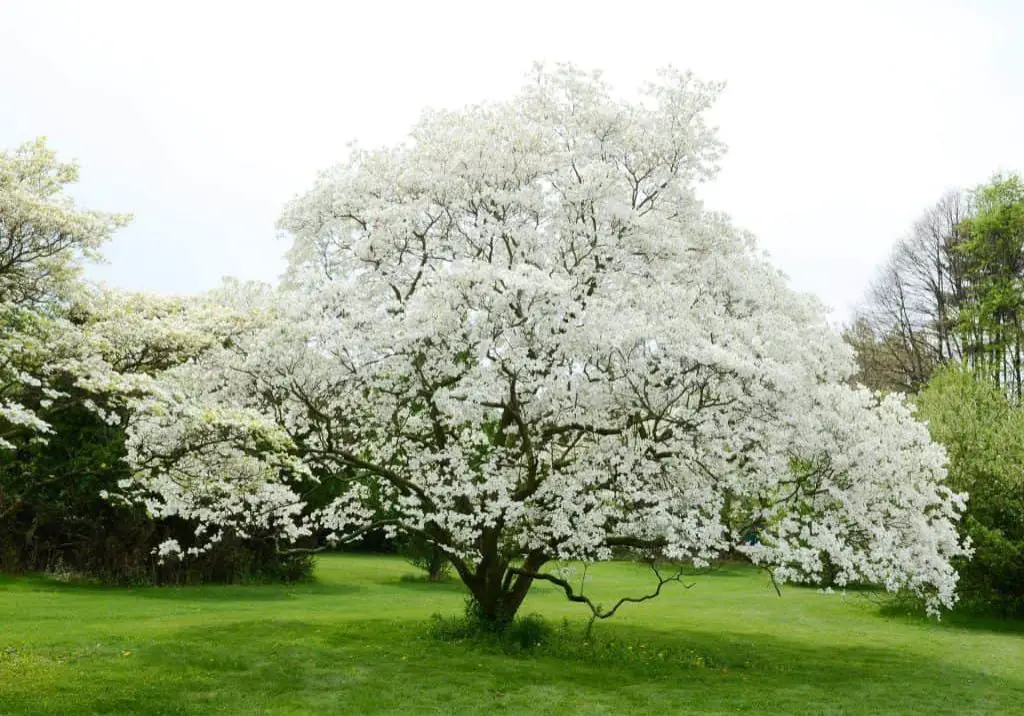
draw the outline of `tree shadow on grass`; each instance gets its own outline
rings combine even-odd
[[[209,585],[174,587],[153,587],[141,588],[132,591],[145,598],[156,599],[170,599],[184,601],[252,601],[261,602],[294,600],[314,596],[333,597],[358,593],[364,591],[365,587],[352,583],[323,583],[312,582],[286,585],[274,584],[232,585]]]
[[[750,563],[729,561],[731,562],[725,562],[715,563],[708,567],[690,567],[684,572],[685,576],[722,578],[741,577],[747,577],[764,571]]]
[[[30,574],[17,577],[6,577],[0,580],[0,592],[11,590],[102,596],[121,595],[135,598],[172,600],[184,602],[209,602],[246,601],[261,602],[290,600],[310,596],[339,596],[363,591],[364,587],[357,584],[312,581],[292,584],[260,584],[172,586],[115,586],[82,581],[63,581],[44,575]]]
[[[956,629],[975,632],[986,632],[1002,634],[1017,634],[1024,635],[1024,619],[1018,619],[965,609],[956,609],[943,613],[940,620],[927,616],[920,608],[916,608],[896,599],[880,601],[878,613],[885,618],[912,624],[925,624],[937,628]]]
[[[467,591],[463,583],[458,579],[451,577],[436,581],[432,581],[425,575],[408,573],[399,576],[397,580],[384,580],[379,583],[392,587],[397,587],[408,590],[427,592],[448,592],[459,593]]]
[[[942,629],[956,629],[971,631],[1010,634],[1024,634],[1024,619],[1003,616],[959,605],[951,611],[943,611],[939,618],[927,615],[919,602],[897,594],[889,593],[877,587],[861,587],[846,590],[850,597],[860,599],[864,603],[872,606],[880,617],[904,623]],[[787,585],[787,589],[795,589],[803,591],[817,591],[817,587],[805,585]]]
[[[158,713],[194,693],[210,694],[209,712],[245,712],[257,704],[266,711],[321,712],[344,705],[344,712],[488,713],[500,696],[503,709],[537,714],[574,712],[586,703],[596,711],[614,709],[631,713],[730,712],[821,713],[1013,713],[1024,697],[1024,682],[894,648],[848,647],[792,641],[772,635],[686,631],[671,634],[627,625],[607,625],[599,639],[617,640],[615,649],[536,650],[510,654],[469,643],[448,643],[429,638],[422,622],[379,620],[326,623],[299,621],[254,621],[179,630],[135,647],[133,667],[101,673],[105,688],[79,694],[64,692],[81,712]],[[137,706],[116,701],[122,688],[136,694]]]

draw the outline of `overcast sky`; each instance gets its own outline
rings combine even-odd
[[[948,188],[978,184],[997,170],[1024,170],[1024,1],[808,2],[557,2],[251,2],[0,2],[0,147],[44,134],[62,155],[80,160],[83,180],[75,193],[87,207],[134,212],[136,219],[107,249],[108,262],[90,275],[125,288],[187,293],[212,287],[225,275],[273,281],[282,269],[283,243],[273,225],[284,202],[311,186],[317,171],[338,161],[352,138],[368,146],[400,139],[425,106],[453,106],[511,95],[534,60],[567,60],[605,71],[614,84],[629,90],[667,63],[728,84],[714,116],[730,149],[718,179],[703,192],[708,202],[754,232],[797,289],[816,292],[841,321],[848,314],[895,239]]]

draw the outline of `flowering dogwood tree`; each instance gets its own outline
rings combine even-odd
[[[116,291],[91,285],[80,278],[83,261],[98,258],[98,250],[128,220],[128,216],[87,210],[75,205],[66,188],[78,179],[77,163],[60,161],[41,139],[0,153],[0,520],[13,515],[43,489],[89,479],[71,454],[85,446],[56,447],[47,464],[66,462],[66,468],[47,475],[39,471],[36,459],[54,437],[54,422],[64,422],[81,407],[111,426],[122,426],[128,419],[132,404],[162,389],[152,376],[187,360],[229,337],[238,314],[225,309],[221,303],[200,297],[178,298]]]
[[[43,401],[56,398],[56,390],[47,386],[48,377],[62,369],[60,352],[55,350],[49,338],[62,338],[66,345],[73,330],[62,323],[61,308],[75,284],[83,258],[96,258],[98,249],[129,217],[77,208],[65,188],[79,177],[76,163],[60,162],[42,139],[24,144],[11,151],[0,151],[0,451],[13,450],[12,435],[28,432],[42,440],[50,429],[46,421],[22,400],[25,389],[43,391]]]
[[[699,203],[694,188],[714,175],[723,147],[703,118],[720,88],[668,70],[631,102],[617,99],[598,76],[560,66],[538,72],[513,101],[426,113],[403,144],[379,150],[355,150],[285,210],[279,226],[294,238],[287,281],[276,291],[250,289],[222,299],[259,317],[243,335],[164,375],[166,394],[139,413],[129,448],[137,476],[125,489],[155,512],[198,519],[200,536],[213,541],[226,530],[276,529],[284,545],[319,531],[341,540],[377,527],[420,534],[445,550],[486,618],[504,620],[514,615],[535,579],[551,580],[602,617],[615,611],[593,603],[550,569],[556,559],[603,560],[624,549],[644,558],[707,564],[726,551],[739,549],[782,581],[820,580],[826,562],[840,584],[864,581],[915,591],[934,609],[954,602],[956,576],[949,559],[964,553],[954,528],[963,500],[943,486],[944,454],[901,401],[848,388],[853,356],[827,325],[817,301],[793,292],[757,252],[753,239]]]

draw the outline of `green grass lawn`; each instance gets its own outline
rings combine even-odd
[[[0,578],[0,714],[201,714],[476,713],[585,714],[768,713],[782,714],[977,713],[1024,713],[1024,631],[1017,624],[947,619],[941,623],[885,614],[877,601],[860,596],[822,595],[807,589],[785,589],[778,598],[762,573],[737,566],[696,578],[692,590],[671,584],[659,600],[625,607],[613,620],[596,624],[589,647],[582,644],[583,612],[550,584],[535,587],[522,613],[540,612],[557,626],[568,616],[571,630],[539,650],[510,653],[486,644],[443,642],[427,634],[430,614],[460,614],[465,596],[456,583],[435,585],[401,578],[415,570],[397,558],[331,555],[320,558],[314,585],[119,589],[71,585],[44,578]],[[640,594],[651,585],[648,572],[627,563],[592,568],[588,591],[595,595]]]

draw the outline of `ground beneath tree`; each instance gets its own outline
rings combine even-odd
[[[695,578],[692,590],[671,585],[659,600],[624,609],[613,621],[596,624],[591,645],[581,644],[586,614],[552,585],[536,585],[521,613],[541,612],[557,628],[554,642],[537,650],[510,652],[481,643],[440,641],[427,635],[430,614],[460,614],[465,593],[457,583],[435,584],[412,578],[415,570],[397,558],[333,555],[320,557],[317,584],[287,586],[111,589],[71,585],[44,578],[0,578],[0,714],[327,714],[411,713],[650,714],[699,713],[932,714],[1019,713],[1024,696],[1024,624],[948,618],[941,623],[887,614],[876,597],[824,595],[805,589],[786,589],[779,599],[763,574],[742,566]],[[587,593],[605,600],[650,588],[650,572],[626,563],[591,568]]]

